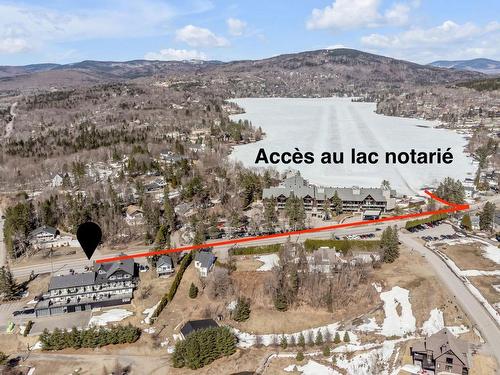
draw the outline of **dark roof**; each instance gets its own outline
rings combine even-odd
[[[201,263],[201,267],[209,269],[215,261],[215,257],[212,253],[204,251],[201,251],[195,254],[195,261],[197,261]]]
[[[56,229],[56,228],[49,226],[46,225],[39,227],[29,233],[29,237],[33,237],[44,232],[46,232],[52,235],[56,235],[59,234],[59,230]]]
[[[109,263],[101,263],[95,267],[97,273],[96,278],[97,283],[107,282],[108,278],[118,271],[122,271],[129,274],[133,276],[135,275],[135,264],[134,260],[129,258],[115,262]],[[99,270],[104,270],[106,274],[99,274]]]
[[[93,285],[95,281],[95,272],[85,272],[87,273],[76,274],[72,274],[52,277],[49,284],[49,290],[67,288],[77,287],[82,286]]]
[[[427,352],[431,350],[434,360],[449,351],[452,351],[463,364],[464,366],[469,367],[468,352],[469,354],[469,344],[455,337],[447,328],[442,328],[439,332],[427,337],[423,340],[416,343],[412,349],[415,352]]]
[[[157,267],[159,267],[163,265],[170,265],[172,268],[173,266],[173,262],[171,257],[167,255],[162,255],[158,260],[156,264]]]
[[[218,324],[212,319],[204,319],[200,320],[196,320],[188,321],[180,330],[184,337],[185,337],[194,332],[203,329],[214,327],[218,327]]]

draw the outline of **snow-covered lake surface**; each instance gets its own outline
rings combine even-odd
[[[233,120],[248,119],[257,127],[261,127],[266,134],[262,141],[235,147],[231,157],[249,167],[266,166],[262,163],[254,164],[259,149],[264,148],[268,154],[272,152],[294,152],[295,146],[302,152],[313,151],[315,156],[315,164],[282,164],[270,165],[281,171],[291,168],[298,170],[312,183],[327,186],[349,186],[378,187],[383,179],[390,180],[392,187],[403,193],[411,194],[420,190],[424,186],[435,185],[444,178],[448,176],[462,180],[468,176],[473,176],[475,168],[472,159],[463,152],[466,141],[464,136],[452,131],[436,128],[437,122],[379,115],[374,112],[375,103],[357,103],[348,98],[245,98],[232,100],[245,109],[246,113],[232,116]],[[450,146],[454,157],[452,164],[430,165],[387,165],[382,157],[387,152],[408,152],[413,148],[417,151],[436,151],[439,146],[443,152]],[[378,152],[382,159],[376,165],[350,165],[350,148],[366,152]],[[344,151],[344,165],[325,165],[320,163],[320,154],[325,151]]]

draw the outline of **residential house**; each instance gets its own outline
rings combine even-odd
[[[61,237],[61,234],[59,230],[50,226],[45,225],[35,229],[28,234],[28,240],[33,248],[37,249],[46,248],[59,247],[64,246],[68,246],[71,241],[71,237]]]
[[[156,268],[158,276],[162,276],[171,275],[174,271],[174,265],[171,257],[167,255],[162,255],[158,260],[156,264]]]
[[[212,319],[203,319],[201,320],[192,320],[185,323],[183,327],[180,329],[180,333],[183,339],[184,339],[190,334],[195,332],[199,330],[215,327],[218,327],[218,324]]]
[[[303,202],[306,213],[314,217],[324,217],[323,209],[326,205],[332,212],[335,208],[333,198],[337,195],[342,202],[342,210],[345,212],[359,212],[365,210],[376,210],[383,212],[394,209],[396,204],[395,191],[384,188],[364,188],[356,187],[348,188],[326,187],[320,187],[310,184],[300,176],[297,175],[286,179],[278,186],[263,189],[263,198],[275,200],[277,209],[284,209],[287,201],[292,196],[300,198]]]
[[[214,266],[216,258],[211,252],[205,251],[200,251],[196,253],[194,261],[195,268],[197,269],[201,277],[207,277],[209,272],[211,271]]]
[[[140,225],[144,223],[144,216],[143,212],[140,208],[140,207],[133,205],[131,205],[127,207],[126,212],[126,217],[125,219],[128,225]]]
[[[335,248],[321,247],[314,251],[311,255],[307,257],[308,267],[311,272],[315,271],[327,274],[335,272],[342,264],[347,262],[342,258],[340,253],[336,252]]]
[[[51,187],[55,188],[59,187],[63,185],[63,178],[60,174],[57,174],[52,178],[51,183]]]
[[[410,347],[410,351],[413,359],[413,364],[420,365],[423,370],[430,371],[437,374],[441,373],[467,375],[470,369],[470,356],[468,343],[455,337],[447,328],[443,328],[442,330],[417,342],[414,346]]]
[[[35,307],[35,313],[36,317],[56,315],[72,312],[87,311],[97,307],[105,307],[131,303],[138,278],[137,264],[131,259],[127,259],[118,262],[102,263],[94,266],[93,271],[82,273],[73,273],[66,275],[53,276],[50,280],[48,290],[37,303]]]

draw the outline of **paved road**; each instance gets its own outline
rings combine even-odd
[[[400,238],[401,242],[425,256],[430,265],[434,270],[442,282],[448,289],[455,298],[463,310],[477,327],[486,343],[486,348],[496,359],[500,365],[500,329],[494,320],[481,303],[475,297],[464,284],[462,280],[448,267],[442,259],[431,250],[427,248],[414,237],[414,235],[406,233],[401,233]]]

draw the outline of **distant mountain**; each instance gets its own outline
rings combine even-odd
[[[281,55],[265,59],[224,62],[216,61],[162,61],[136,60],[124,62],[102,61],[84,61],[66,65],[48,64],[40,64],[21,67],[0,67],[0,90],[18,90],[42,89],[56,87],[75,87],[103,82],[143,79],[188,81],[201,87],[210,87],[212,91],[223,91],[227,95],[274,96],[326,96],[340,94],[350,94],[369,91],[374,92],[384,88],[398,88],[434,84],[442,84],[484,78],[483,74],[477,72],[446,69],[419,64],[349,49],[310,51]]]
[[[484,58],[479,58],[475,59],[467,60],[447,61],[445,60],[435,61],[429,64],[429,65],[437,67],[454,69],[461,70],[475,71],[487,74],[500,74],[500,61],[493,60]]]

